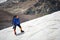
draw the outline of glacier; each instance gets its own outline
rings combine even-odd
[[[18,36],[14,35],[14,33],[12,28],[13,26],[6,28],[2,30],[0,30],[0,40],[60,40],[60,11],[58,11],[53,13],[52,13],[48,15],[46,15],[42,17],[37,18],[26,22],[21,23],[21,25],[23,29],[25,32],[22,34],[19,33],[21,33],[18,27],[17,28],[16,32],[18,32],[16,33],[21,35],[16,35]]]

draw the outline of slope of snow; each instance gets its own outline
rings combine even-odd
[[[6,2],[8,0],[0,0],[0,3]]]
[[[58,12],[55,12],[51,14],[38,18],[35,19],[27,22],[22,23],[21,25],[23,29],[25,32],[24,34],[18,35],[16,36],[14,35],[12,27],[7,28],[2,30],[0,30],[0,40],[60,40],[60,11],[56,11]],[[17,34],[21,33],[18,27],[17,28],[16,32],[17,30]]]

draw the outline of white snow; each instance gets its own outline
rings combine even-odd
[[[8,0],[0,0],[0,3],[6,2]]]
[[[25,32],[24,34],[19,35],[15,36],[13,31],[12,27],[7,28],[2,30],[0,30],[0,40],[60,40],[60,11],[56,11],[58,12],[55,12],[51,14],[41,17],[37,18],[27,22],[22,23],[21,25],[23,29]],[[17,34],[21,33],[18,27],[17,28],[16,32],[17,30]]]

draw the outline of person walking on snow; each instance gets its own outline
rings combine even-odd
[[[21,32],[25,32],[22,30],[22,28],[20,24],[20,20],[18,16],[16,15],[15,15],[12,20],[12,24],[14,25],[13,30],[14,28],[14,33],[16,36],[16,26],[18,26],[19,27]]]

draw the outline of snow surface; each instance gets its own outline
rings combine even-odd
[[[15,35],[14,34],[12,27],[7,28],[2,30],[0,30],[0,40],[60,40],[60,11],[56,11],[58,12],[55,12],[51,14],[41,17],[37,18],[27,22],[22,23],[21,25],[23,29],[25,32],[24,34],[18,35],[17,36]],[[17,34],[20,34],[21,33],[18,27],[17,28],[16,32],[17,30]]]
[[[8,0],[0,0],[0,3],[6,2]]]

